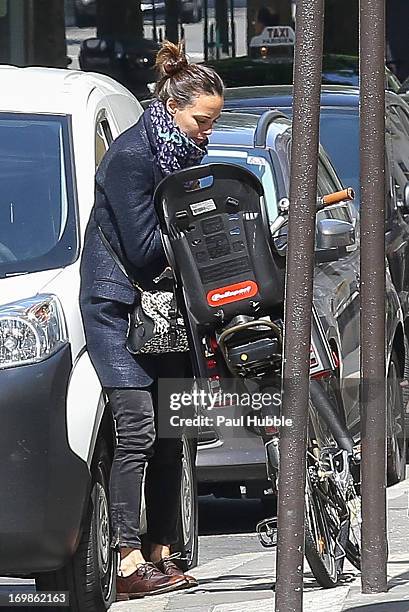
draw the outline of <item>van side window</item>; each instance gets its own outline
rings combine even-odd
[[[97,123],[95,137],[95,164],[96,170],[109,147],[113,140],[111,129],[108,121],[105,117]]]

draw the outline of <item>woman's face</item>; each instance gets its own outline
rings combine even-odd
[[[176,101],[171,98],[166,101],[166,108],[173,117],[176,125],[189,137],[197,144],[201,144],[210,136],[214,124],[220,116],[224,101],[222,97],[217,95],[200,94],[194,101],[192,105],[181,108],[177,105]]]

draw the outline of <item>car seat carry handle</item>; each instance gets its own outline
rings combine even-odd
[[[256,192],[259,196],[263,196],[263,188],[258,178],[250,171],[242,167],[235,164],[223,163],[210,163],[181,170],[173,173],[165,177],[159,184],[155,192],[155,204],[157,208],[163,198],[169,199],[178,198],[194,197],[209,190],[214,182],[219,182],[229,180],[243,183]],[[197,182],[208,177],[210,181],[202,186]]]

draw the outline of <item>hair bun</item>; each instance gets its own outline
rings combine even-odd
[[[163,64],[163,69],[166,75],[170,76],[174,75],[185,68],[188,64],[186,57],[181,57],[177,59],[170,59]]]
[[[156,57],[156,68],[158,69],[160,77],[164,77],[168,78],[173,76],[185,69],[189,64],[185,54],[182,41],[177,45],[169,41],[164,41]]]

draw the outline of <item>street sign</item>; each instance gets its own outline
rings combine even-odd
[[[264,29],[262,33],[251,38],[250,43],[250,47],[265,47],[288,46],[294,46],[295,42],[295,31],[289,26],[271,26]]]

